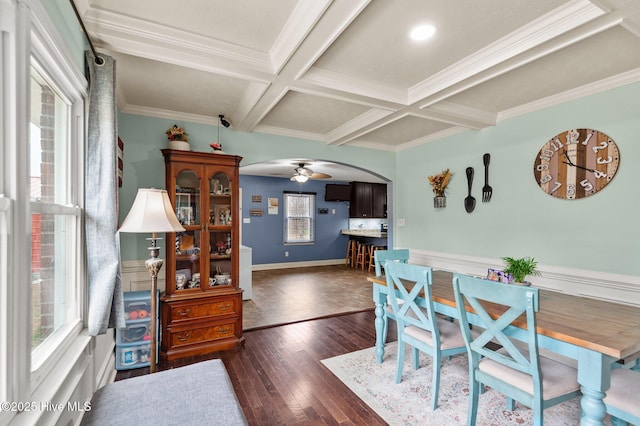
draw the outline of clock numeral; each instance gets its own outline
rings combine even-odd
[[[540,164],[536,166],[536,170],[539,171],[544,171],[549,169],[548,165],[544,164]]]
[[[586,138],[585,139],[582,143],[583,145],[587,145],[593,134],[594,133],[588,133]]]
[[[582,181],[581,180],[580,184],[584,189],[586,191],[592,191],[594,187],[593,188],[593,184],[586,179]]]
[[[550,182],[552,180],[552,176],[549,174],[548,174],[544,176],[540,179],[540,184],[544,184]]]
[[[566,140],[567,138],[567,145],[571,144],[575,144],[579,143],[579,132],[575,130],[571,130],[567,132]]]
[[[574,184],[569,184],[567,187],[566,194],[568,198],[574,198],[576,193],[575,190],[576,189]]]
[[[554,150],[556,152],[558,151],[564,146],[562,142],[556,137],[555,140],[551,140],[549,141],[551,146]]]
[[[561,183],[556,181],[555,184],[554,188],[550,191],[550,193],[554,193],[555,192],[562,187],[562,184]]]
[[[598,145],[592,147],[593,152],[597,154],[598,152],[598,150],[606,149],[608,147],[608,143],[607,141],[603,141]]]
[[[555,153],[556,152],[549,149],[544,149],[540,151],[540,156],[539,158],[544,161],[550,161],[553,156],[554,156]]]
[[[607,174],[604,172],[600,172],[602,171],[595,170],[594,172],[594,176],[597,178],[607,177]]]
[[[608,164],[612,162],[613,160],[612,156],[608,156],[606,160],[601,157],[598,157],[596,162],[598,163],[596,164]]]

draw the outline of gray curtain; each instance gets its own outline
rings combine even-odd
[[[90,335],[104,334],[109,327],[125,328],[123,293],[120,263],[120,246],[118,232],[117,151],[117,135],[115,91],[115,61],[107,55],[99,54],[103,64],[97,64],[91,51],[87,51],[86,56],[89,79],[88,130],[86,156],[85,201],[85,225],[89,288],[88,330]]]

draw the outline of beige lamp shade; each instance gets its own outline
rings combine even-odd
[[[119,229],[120,232],[133,233],[160,233],[185,231],[185,229],[179,222],[175,214],[166,190],[139,188],[132,207]]]

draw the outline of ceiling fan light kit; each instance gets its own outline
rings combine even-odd
[[[292,181],[296,181],[300,183],[304,183],[310,179],[324,179],[331,178],[331,176],[327,174],[323,173],[317,173],[310,169],[306,167],[309,163],[300,162],[294,170],[294,175],[289,179]]]

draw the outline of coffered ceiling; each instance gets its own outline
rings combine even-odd
[[[217,125],[218,114],[224,114],[236,131],[268,133],[321,141],[333,145],[347,144],[394,152],[469,129],[480,130],[494,125],[501,120],[635,81],[640,80],[640,0],[225,0],[74,0],[96,47],[117,59],[118,102],[121,112]],[[424,42],[411,41],[408,35],[411,28],[424,22],[437,26],[436,36]]]

